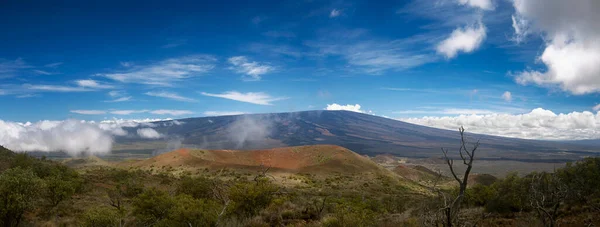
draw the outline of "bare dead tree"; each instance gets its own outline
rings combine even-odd
[[[563,184],[555,173],[540,173],[532,175],[531,180],[529,198],[531,207],[537,212],[539,218],[542,222],[544,226],[552,227],[557,226],[557,219],[560,207],[564,202],[567,196],[568,188]]]
[[[445,161],[448,166],[453,177],[459,184],[459,192],[456,198],[450,202],[444,198],[444,206],[442,209],[446,218],[444,226],[451,227],[458,221],[457,218],[464,195],[467,188],[468,178],[473,166],[473,162],[475,158],[476,151],[480,145],[479,140],[476,142],[469,148],[465,137],[464,131],[464,127],[460,126],[459,131],[461,138],[461,142],[460,147],[458,152],[463,164],[466,168],[461,180],[454,169],[454,160],[448,156],[449,150],[444,148],[441,149],[444,156]]]

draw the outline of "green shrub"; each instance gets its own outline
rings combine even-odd
[[[89,227],[110,227],[119,226],[120,219],[119,214],[115,210],[108,207],[100,206],[102,207],[94,207],[88,210],[83,214],[82,221],[82,226]]]
[[[43,182],[34,173],[31,169],[23,169],[19,167],[6,170],[0,176],[0,225],[5,226],[18,226],[25,212],[33,208],[37,199],[39,198],[40,189],[42,188]]]

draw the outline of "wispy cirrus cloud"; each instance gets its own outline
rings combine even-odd
[[[12,60],[0,59],[0,78],[3,78],[16,76],[16,73],[21,70],[24,69],[32,68],[33,67],[26,63],[23,59],[19,58]]]
[[[182,96],[176,93],[163,91],[151,91],[153,92],[148,92],[144,93],[145,95],[164,98],[175,100],[177,101],[190,102],[195,102],[196,100],[194,99]]]
[[[132,96],[123,96],[125,97],[121,97],[111,100],[107,100],[103,102],[123,102],[130,101],[132,98]]]
[[[266,74],[275,70],[276,69],[272,66],[254,61],[250,61],[247,57],[243,56],[236,56],[228,59],[228,62],[233,66],[230,68],[238,73],[244,74],[250,78],[246,77],[244,79],[251,80],[260,80],[262,75]]]
[[[85,92],[94,91],[94,89],[84,87],[76,86],[51,85],[47,85],[41,84],[36,85],[28,84],[24,84],[23,87],[25,89],[36,92]]]
[[[260,105],[273,105],[272,102],[288,99],[287,97],[273,97],[266,93],[262,92],[254,92],[242,93],[235,91],[229,91],[224,93],[218,94],[202,92],[201,94],[206,96],[215,97],[233,100],[237,101],[250,103]]]
[[[73,113],[85,115],[103,115],[107,113],[107,111],[101,110],[72,110],[69,112]]]
[[[207,55],[194,55],[184,57],[167,59],[162,61],[143,65],[132,65],[122,72],[106,73],[97,74],[98,76],[102,76],[123,83],[133,83],[158,86],[171,86],[175,83],[180,82],[186,79],[207,73],[214,68],[216,60],[214,57]]]
[[[203,114],[206,116],[225,116],[236,115],[240,115],[245,114],[245,112],[237,111],[205,111]]]
[[[170,115],[174,116],[189,115],[190,115],[195,113],[193,111],[185,110],[174,110],[162,109],[158,109],[160,110],[156,110],[150,111],[150,113],[160,115]]]
[[[86,79],[82,80],[76,80],[75,82],[79,87],[97,89],[110,89],[115,87],[112,85],[101,83],[95,80],[89,79]]]
[[[168,115],[177,116],[194,114],[194,111],[184,110],[159,109],[155,110],[144,110],[146,109],[140,110],[84,110],[78,109],[80,110],[72,110],[69,112],[73,113],[85,115],[104,115],[108,114],[119,115],[128,115],[135,114],[148,113],[156,115]]]
[[[117,115],[127,115],[141,113],[145,113],[149,111],[147,110],[112,110],[114,111],[110,111],[109,113]]]
[[[422,48],[423,45],[429,45],[433,38],[425,36],[415,36],[404,39],[392,40],[379,39],[370,37],[365,30],[358,29],[352,30],[344,30],[332,32],[326,32],[324,36],[318,40],[305,42],[306,45],[316,50],[316,55],[321,57],[334,56],[340,57],[346,61],[351,68],[345,67],[362,73],[375,74],[379,74],[389,70],[398,71],[414,68],[435,61],[439,58],[426,48]]]

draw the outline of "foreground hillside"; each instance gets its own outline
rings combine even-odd
[[[391,154],[404,157],[419,158],[439,157],[441,147],[457,148],[458,134],[454,131],[438,129],[371,115],[346,111],[304,111],[300,112],[192,118],[177,120],[177,124],[158,124],[153,128],[166,137],[161,140],[147,140],[124,137],[117,137],[117,143],[114,148],[117,153],[139,154],[145,152],[150,154],[154,151],[167,149],[173,144],[181,143],[185,147],[192,147],[200,149],[229,149],[238,150],[267,149],[279,147],[324,144],[332,144],[344,147],[363,155]],[[492,160],[515,160],[531,162],[562,162],[578,160],[586,156],[596,156],[599,147],[593,144],[582,144],[553,141],[539,141],[470,134],[469,137],[481,139],[482,146],[478,158]],[[138,128],[128,128],[130,134],[135,134]]]
[[[397,166],[394,170],[396,174],[374,165],[371,161],[346,149],[335,146],[308,146],[252,151],[207,151],[182,149],[160,155],[151,159],[118,163],[110,163],[97,158],[73,159],[64,162],[78,167],[74,169],[54,161],[31,157],[26,154],[17,154],[0,147],[0,205],[0,226],[412,226],[440,226],[444,221],[443,215],[444,199],[452,199],[456,192],[454,179],[444,178],[421,166]],[[470,226],[600,226],[600,159],[589,158],[552,173],[534,173],[521,177],[515,174],[502,179],[479,175],[470,180],[457,222]],[[273,168],[265,168],[261,163],[270,164]],[[287,158],[295,158],[299,162],[290,162]]]

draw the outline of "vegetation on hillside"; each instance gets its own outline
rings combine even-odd
[[[158,171],[104,167],[99,166],[73,169],[53,161],[13,153],[0,147],[0,205],[0,226],[436,226],[445,226],[443,199],[440,194],[427,190],[435,184],[437,189],[450,199],[458,195],[460,191],[451,178],[441,178],[435,182],[427,181],[415,182],[406,180],[398,176],[336,173],[324,176],[306,173],[289,174],[285,178],[295,184],[283,184],[267,166],[259,171],[243,172],[232,169],[208,170],[189,172],[177,171],[173,168],[162,168]],[[484,183],[466,186],[453,226],[591,226],[600,224],[600,158],[587,158],[551,173],[531,173],[521,177],[515,173],[501,179],[486,179]]]

